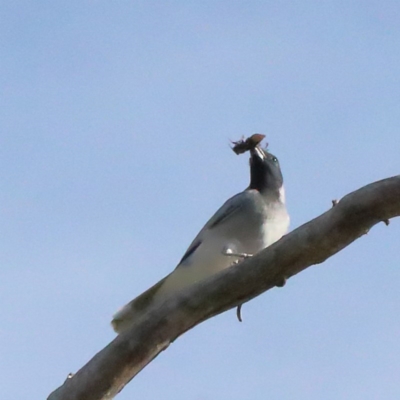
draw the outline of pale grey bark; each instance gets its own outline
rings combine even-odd
[[[390,219],[400,215],[400,175],[367,185],[346,196],[338,202],[327,212],[298,228],[255,256],[192,287],[152,311],[123,334],[117,337],[60,387],[49,396],[47,400],[100,400],[111,399],[139,372],[173,341],[185,332],[205,320],[249,300],[283,282],[288,278],[313,265],[321,263],[369,231],[371,227],[382,221],[388,224]]]

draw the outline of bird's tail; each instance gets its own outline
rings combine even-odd
[[[119,334],[129,328],[133,323],[136,320],[142,315],[147,312],[154,302],[154,298],[156,294],[164,283],[168,276],[154,285],[146,291],[131,301],[120,309],[113,317],[111,324],[115,332]]]

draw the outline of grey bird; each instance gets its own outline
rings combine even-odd
[[[132,323],[153,307],[160,304],[179,291],[224,269],[239,261],[243,255],[256,253],[280,239],[287,232],[289,225],[289,217],[285,203],[285,195],[282,175],[278,159],[271,153],[257,145],[250,152],[250,184],[246,189],[226,201],[200,231],[191,244],[173,272],[168,275],[153,286],[130,302],[115,314],[112,321],[112,326],[117,333],[121,333],[132,325]]]

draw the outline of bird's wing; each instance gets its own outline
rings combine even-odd
[[[181,267],[184,262],[201,246],[203,239],[207,232],[221,226],[227,222],[243,208],[246,202],[250,200],[246,192],[241,192],[226,201],[217,211],[210,219],[200,231],[191,244],[188,248],[181,260],[176,268]]]

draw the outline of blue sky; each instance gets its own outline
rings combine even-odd
[[[0,252],[0,386],[5,399],[44,398],[115,337],[109,323],[113,312],[172,270],[199,229],[226,199],[245,188],[248,182],[247,156],[237,157],[229,148],[229,140],[259,132],[266,133],[271,151],[280,157],[293,229],[330,208],[332,200],[373,181],[399,173],[400,121],[400,4],[397,0],[369,1],[110,1],[3,1],[0,7],[0,122],[0,206],[1,229]],[[180,338],[130,383],[118,399],[272,399],[398,399],[400,366],[399,221],[393,220],[389,227],[380,224],[367,235],[319,267],[314,267],[291,279],[283,289],[273,289],[243,307],[243,324],[238,323],[233,310],[206,322]]]

